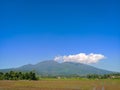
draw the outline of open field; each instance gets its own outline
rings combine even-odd
[[[29,81],[25,80],[27,81],[22,80],[18,81],[2,80],[0,82],[0,90],[120,90],[120,79],[116,79],[114,80],[110,79],[96,80],[80,79],[79,80],[75,79],[65,79],[67,80],[59,79],[46,79],[42,80],[34,81]]]

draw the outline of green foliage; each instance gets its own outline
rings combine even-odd
[[[39,78],[37,78],[35,73],[33,72],[25,72],[27,73],[19,72],[12,71],[4,73],[0,72],[0,80],[37,80]]]
[[[4,79],[3,78],[3,74],[4,73],[0,72],[0,80]]]
[[[0,73],[0,80],[38,80],[40,78],[53,78],[57,79],[55,78],[59,79],[74,78],[78,79],[82,78],[95,79],[120,79],[120,73],[105,74],[104,75],[98,74],[90,74],[86,76],[84,76],[86,75],[82,76],[76,74],[70,75],[53,75],[55,76],[51,75],[45,75],[47,76],[43,75],[42,75],[38,77],[37,78],[36,73],[32,72],[33,71],[22,73],[24,72],[20,72],[10,71],[5,73],[1,72]]]
[[[102,75],[96,74],[91,74],[87,75],[87,78],[92,79],[97,79],[95,78],[100,79],[109,79],[107,78],[112,79],[120,79],[120,73],[114,73],[110,74],[106,74]]]

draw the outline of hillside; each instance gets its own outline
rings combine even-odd
[[[1,69],[0,71],[5,72],[12,70],[15,71],[21,71],[25,72],[30,71],[35,71],[37,74],[42,75],[53,75],[51,76],[58,75],[80,75],[95,74],[105,74],[112,73],[111,71],[103,70],[104,69],[99,69],[97,68],[86,64],[76,63],[69,62],[59,63],[52,60],[48,60],[50,61],[45,61],[38,63],[34,65],[30,64],[22,66],[17,68],[5,69]]]

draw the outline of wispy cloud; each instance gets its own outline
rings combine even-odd
[[[89,64],[96,63],[101,60],[105,58],[105,56],[101,54],[97,54],[91,53],[87,55],[88,54],[82,53],[78,53],[80,54],[71,55],[65,56],[67,55],[63,56],[56,56],[54,59],[54,61],[61,62],[73,62],[80,63]]]

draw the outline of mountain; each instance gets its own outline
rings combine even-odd
[[[92,66],[86,64],[78,63],[69,62],[59,63],[52,60],[48,60],[50,61],[45,61],[38,63],[34,65],[30,64],[22,66],[17,68],[5,69],[1,69],[0,71],[5,72],[12,70],[15,71],[21,71],[25,72],[34,70],[37,74],[42,75],[53,75],[51,76],[58,75],[80,75],[95,74],[104,74],[113,73],[113,72],[101,69],[96,68]]]

